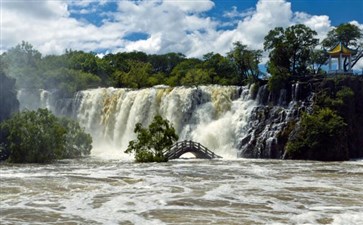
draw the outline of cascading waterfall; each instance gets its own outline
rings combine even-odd
[[[54,111],[51,101],[52,93],[49,91],[41,89],[31,90],[26,89],[22,89],[18,91],[17,96],[18,99],[20,104],[20,110],[24,110],[26,109],[31,110],[35,110],[39,108],[46,108],[50,110]]]
[[[75,99],[74,116],[93,136],[97,153],[105,154],[106,149],[118,149],[122,151],[127,148],[128,142],[136,137],[133,131],[136,123],[140,122],[145,126],[149,124],[155,115],[159,114],[170,121],[174,126],[181,140],[192,140],[200,143],[226,158],[236,158],[238,141],[243,136],[251,110],[255,106],[255,102],[249,98],[249,91],[247,87],[221,86],[204,86],[191,88],[182,87],[170,88],[165,87],[159,88],[150,88],[138,90],[107,88],[100,88],[78,92]]]
[[[86,131],[92,134],[93,140],[93,147],[92,154],[113,159],[129,157],[123,153],[130,141],[136,138],[134,131],[135,124],[139,122],[146,126],[150,123],[155,115],[159,114],[170,121],[176,130],[180,140],[192,140],[200,143],[224,158],[246,157],[255,158],[281,158],[283,154],[283,143],[279,139],[279,134],[288,126],[291,121],[297,121],[301,110],[309,110],[312,96],[302,93],[309,92],[309,86],[296,83],[291,86],[291,90],[281,90],[278,97],[272,97],[266,85],[262,85],[252,99],[254,87],[220,86],[178,87],[173,88],[165,86],[160,86],[138,90],[129,89],[101,88],[86,90],[76,93],[75,97],[68,99],[57,97],[57,91],[35,90],[20,90],[18,94],[21,109],[49,108],[57,115],[65,115],[70,116],[79,121]],[[276,99],[275,105],[271,105],[274,98]]]

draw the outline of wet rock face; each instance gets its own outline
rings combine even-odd
[[[311,86],[307,83],[297,83],[292,85],[290,90],[282,89],[278,95],[273,96],[268,91],[267,85],[260,87],[256,99],[259,105],[253,110],[249,119],[248,128],[249,126],[248,134],[241,140],[239,148],[238,156],[248,158],[270,158],[279,159],[283,157],[284,151],[284,147],[288,139],[288,134],[291,132],[292,126],[298,122],[302,111],[311,110],[313,93],[309,92],[308,96],[304,91]]]
[[[294,124],[298,121],[300,113],[302,107],[299,107],[297,103],[295,103],[288,107],[278,106],[259,106],[254,109],[250,117],[248,135],[243,138],[240,145],[239,157],[252,158],[269,158],[278,159],[282,158],[284,151],[284,147],[287,141],[287,134],[284,134],[284,130],[288,129],[291,124]]]
[[[252,112],[248,124],[248,132],[240,141],[238,157],[253,158],[269,158],[280,159],[284,158],[284,148],[289,139],[294,138],[294,135],[297,131],[302,112],[312,113],[316,95],[323,90],[333,95],[344,86],[351,88],[354,93],[354,99],[346,103],[346,107],[343,113],[343,117],[347,124],[348,130],[346,137],[339,141],[340,146],[348,146],[349,159],[363,157],[363,79],[350,79],[349,77],[341,79],[312,79],[294,83],[291,86],[288,90],[284,89],[274,96],[268,91],[267,85],[260,87],[256,99],[259,105]],[[339,160],[347,160],[346,155],[345,157]]]

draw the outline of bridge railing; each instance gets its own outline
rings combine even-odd
[[[189,140],[183,140],[185,141],[178,142],[174,144],[171,148],[165,151],[164,150],[164,155],[165,155],[170,158],[173,158],[178,155],[182,153],[187,149],[189,150],[194,149],[194,151],[194,152],[198,153],[202,153],[208,157],[206,158],[222,158],[211,151],[200,143]],[[192,152],[193,152],[193,151],[189,151]]]

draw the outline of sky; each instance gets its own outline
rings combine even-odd
[[[328,31],[339,24],[348,22],[356,25],[363,29],[363,0],[228,0],[165,0],[131,1],[101,0],[97,1],[87,0],[0,0],[0,17],[1,39],[0,54],[26,40],[44,55],[64,53],[66,49],[89,51],[97,53],[101,56],[105,54],[128,51],[143,51],[150,54],[162,54],[170,52],[180,52],[189,57],[200,57],[209,52],[224,54],[230,51],[234,42],[239,41],[253,49],[262,49],[264,38],[268,31],[278,26],[286,27],[299,23],[304,24],[317,31],[320,39],[324,38]]]

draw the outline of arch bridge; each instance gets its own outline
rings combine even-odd
[[[174,144],[171,148],[165,151],[164,154],[169,160],[178,158],[182,155],[189,152],[189,153],[193,154],[196,158],[205,159],[221,158],[223,157],[219,156],[201,144],[199,143],[188,140],[178,142]]]

